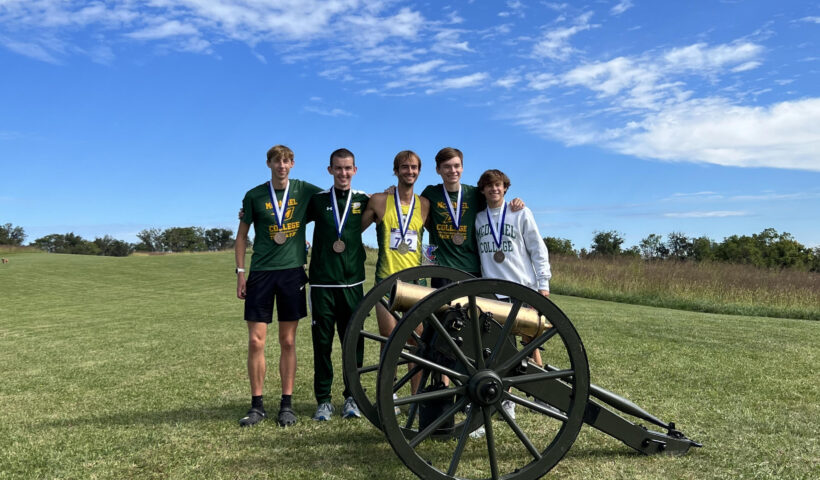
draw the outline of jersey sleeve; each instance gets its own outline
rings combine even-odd
[[[241,221],[249,225],[253,223],[254,213],[253,202],[249,191],[243,199],[242,203],[242,207],[244,212]]]

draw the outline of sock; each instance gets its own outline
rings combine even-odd
[[[280,407],[280,408],[285,407],[291,408],[292,406],[292,395],[285,395],[283,394],[281,398]]]
[[[264,396],[261,395],[257,396],[252,396],[251,408],[255,408],[260,409],[264,411],[263,401],[263,397]]]

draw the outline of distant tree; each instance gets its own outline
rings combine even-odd
[[[72,232],[65,234],[52,234],[36,239],[33,243],[33,245],[48,252],[53,253],[80,254],[93,255],[100,255],[100,248],[93,242],[88,241],[77,235]]]
[[[641,257],[641,249],[637,246],[633,246],[621,252],[621,256],[626,257],[631,257],[636,259],[640,259]]]
[[[137,234],[137,237],[141,242],[135,246],[138,251],[143,251],[154,252],[163,250],[162,237],[162,231],[157,228],[153,228],[149,229],[144,229]]]
[[[0,225],[0,245],[11,245],[18,246],[22,244],[26,237],[26,235],[23,228],[19,226],[15,227],[10,223],[6,223],[5,225]]]
[[[564,239],[555,237],[548,237],[550,236],[542,238],[550,254],[571,255],[576,257],[577,253],[574,249],[572,242],[568,239]]]
[[[809,256],[808,267],[809,271],[816,272],[820,273],[820,246],[819,246],[809,251],[808,258]]]
[[[709,261],[713,259],[716,246],[715,242],[706,236],[702,236],[697,238],[692,239],[691,257],[696,261]]]
[[[669,250],[664,243],[662,235],[654,234],[655,233],[649,235],[640,241],[639,246],[640,251],[643,258],[649,260],[658,260],[666,258],[669,254]]]
[[[685,234],[678,232],[673,232],[667,235],[667,240],[666,244],[668,251],[668,258],[679,260],[685,260],[692,255],[692,243]]]
[[[717,245],[715,249],[715,259],[731,263],[748,264],[759,266],[763,266],[763,256],[759,247],[752,237],[734,235],[724,238],[724,241]]]
[[[605,232],[599,231],[594,232],[594,236],[591,248],[591,255],[612,256],[617,255],[621,253],[621,245],[623,244],[624,240],[619,232],[613,230]]]
[[[215,251],[231,248],[234,246],[233,230],[228,229],[216,228],[212,228],[205,231],[204,234],[206,245],[208,250]]]
[[[195,251],[203,251],[207,249],[203,228],[197,227],[173,227],[165,230],[162,234],[162,245],[168,250],[172,252]]]
[[[130,243],[115,239],[107,235],[103,236],[105,237],[95,239],[94,242],[100,250],[100,255],[109,256],[129,256],[134,250],[134,246]]]

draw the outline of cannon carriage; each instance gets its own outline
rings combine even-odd
[[[555,466],[572,446],[584,422],[645,454],[683,454],[699,444],[685,437],[673,424],[662,421],[626,399],[590,383],[589,366],[582,341],[569,319],[553,302],[527,287],[503,280],[476,279],[463,272],[440,266],[421,266],[402,271],[380,282],[366,295],[348,325],[342,352],[345,381],[365,417],[381,430],[400,459],[421,479],[500,478],[523,480],[539,478]],[[379,304],[398,321],[394,330],[379,332],[373,313]],[[438,289],[427,288],[425,280],[442,278],[452,282]],[[621,415],[626,414],[665,430],[656,432]],[[541,363],[532,358],[539,351]]]

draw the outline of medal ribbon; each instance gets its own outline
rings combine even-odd
[[[399,228],[402,240],[403,242],[405,239],[405,235],[407,231],[409,224],[411,218],[414,210],[415,202],[415,195],[412,197],[407,216],[403,218],[401,210],[401,204],[398,191],[398,187],[394,191],[395,202],[395,206],[397,214],[399,221]]]
[[[341,239],[343,229],[346,222],[351,203],[352,195],[352,189],[348,191],[348,196],[345,207],[345,210],[340,220],[338,209],[338,205],[335,193],[335,187],[331,187],[331,200],[332,198],[331,206],[334,216],[334,218],[338,239]]]
[[[504,203],[502,211],[500,218],[500,221],[494,229],[493,222],[490,213],[490,208],[488,207],[486,211],[487,218],[490,229],[494,242],[499,249],[501,248],[507,205],[508,204]]]
[[[289,180],[283,193],[282,206],[277,202],[275,193],[271,180],[268,183],[269,192],[271,200],[275,213],[275,219],[280,232],[283,230],[284,215],[286,211],[289,198]]]
[[[449,193],[445,187],[442,183],[442,188],[446,205],[452,219],[452,222],[455,228],[455,231],[458,232],[462,215],[462,187],[459,182],[459,187],[457,195],[457,203],[455,211],[453,210],[450,199]]]

